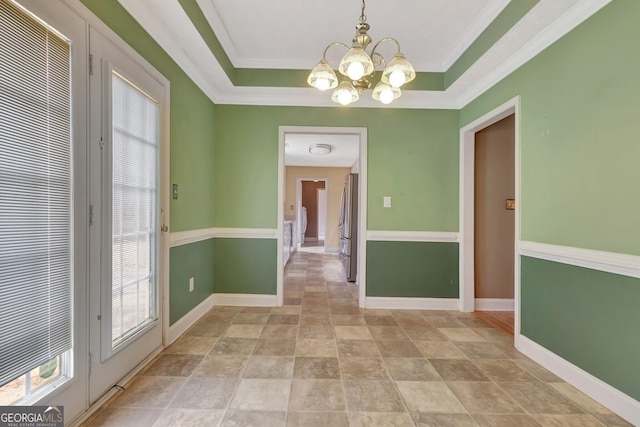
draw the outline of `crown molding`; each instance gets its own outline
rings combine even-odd
[[[431,91],[404,91],[402,97],[389,106],[380,104],[364,96],[358,103],[346,108],[397,108],[420,109],[461,109],[613,0],[581,0],[569,8],[557,18],[545,13],[547,7],[555,2],[542,0],[539,4],[461,76],[456,82],[443,92]],[[303,106],[345,108],[330,101],[329,97],[309,88],[273,87],[246,87],[234,86],[178,2],[164,1],[162,7],[157,7],[157,0],[117,0],[174,60],[207,96],[216,104],[276,106]],[[516,34],[537,33],[521,46],[513,42]],[[217,33],[223,48],[231,50],[229,43],[221,33]],[[200,7],[214,8],[208,0],[197,0]],[[507,50],[513,51],[505,60],[496,61],[493,57],[504,56]],[[489,72],[481,72],[488,63],[500,65],[491,67]],[[221,23],[214,23],[219,29]]]

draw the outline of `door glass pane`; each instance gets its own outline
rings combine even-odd
[[[114,71],[112,78],[112,139],[113,149],[112,166],[113,170],[112,189],[112,349],[117,346],[157,317],[156,233],[157,211],[158,160],[158,106],[156,102]]]

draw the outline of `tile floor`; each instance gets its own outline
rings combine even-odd
[[[629,426],[626,422],[513,349],[512,339],[472,315],[454,311],[360,310],[357,305],[357,286],[344,282],[337,255],[297,253],[287,268],[285,283],[285,306],[276,308],[238,307],[215,307],[174,344],[164,351],[152,365],[83,425],[92,426],[306,426],[378,426]]]

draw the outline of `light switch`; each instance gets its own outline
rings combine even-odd
[[[384,196],[383,199],[383,207],[388,208],[392,207],[391,206],[391,196]]]

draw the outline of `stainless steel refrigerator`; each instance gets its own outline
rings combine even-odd
[[[352,282],[356,280],[357,273],[358,225],[358,174],[350,173],[345,177],[345,183],[341,199],[341,205],[339,225],[340,233],[340,259],[344,268],[347,280]]]

